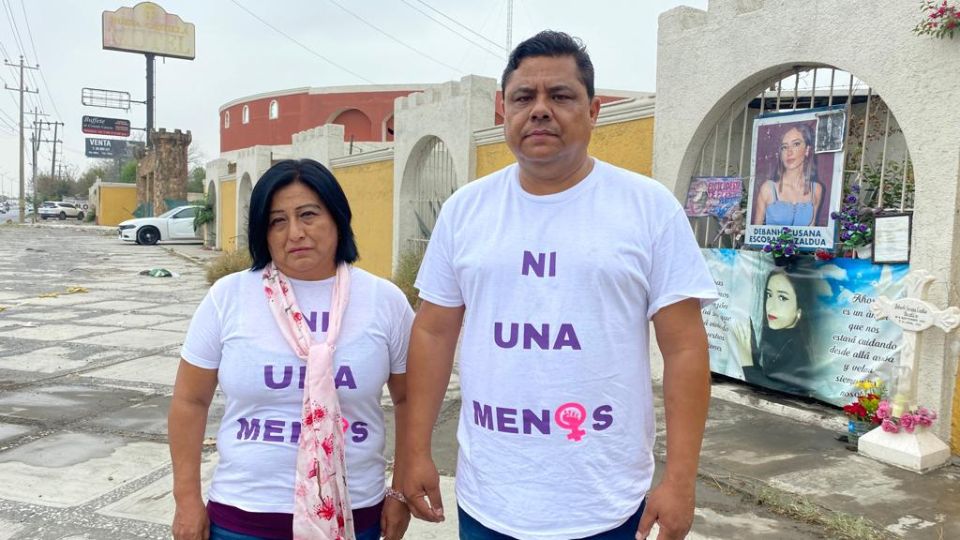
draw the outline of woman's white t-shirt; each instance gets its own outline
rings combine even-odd
[[[268,307],[260,271],[244,271],[224,277],[215,283],[199,306],[191,322],[181,354],[186,361],[201,368],[218,370],[219,385],[227,400],[217,439],[219,459],[209,494],[210,500],[251,512],[292,513],[297,446],[299,438],[305,363],[292,352]],[[413,312],[403,293],[393,284],[356,267],[352,267],[350,295],[334,357],[335,384],[344,417],[349,423],[345,440],[349,490],[353,508],[364,508],[378,503],[385,494],[385,428],[381,402],[382,390],[390,374],[404,373]],[[290,280],[297,302],[318,343],[325,341],[333,282],[333,278],[321,281]]]

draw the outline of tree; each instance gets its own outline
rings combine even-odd
[[[201,166],[195,166],[191,169],[187,185],[187,192],[192,193],[204,193],[204,182],[206,178],[205,169]]]
[[[120,174],[119,183],[135,184],[137,180],[137,172],[138,162],[135,160],[131,160],[124,164],[121,170]]]
[[[34,188],[37,201],[54,200],[58,201],[67,196],[72,196],[74,191],[74,180],[68,176],[60,177],[52,176],[48,174],[40,174],[36,176]]]
[[[79,176],[78,182],[91,187],[98,179],[102,181],[109,181],[112,175],[111,171],[112,167],[102,163],[90,167]]]

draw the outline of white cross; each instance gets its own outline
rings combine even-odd
[[[934,305],[924,300],[928,288],[935,278],[926,270],[915,270],[910,272],[904,281],[907,293],[904,298],[893,301],[882,295],[870,306],[876,320],[888,319],[903,329],[903,345],[900,356],[900,366],[908,369],[910,374],[909,386],[905,386],[906,381],[898,380],[892,415],[899,416],[906,410],[911,410],[917,406],[916,395],[918,370],[916,353],[919,347],[920,333],[934,325],[949,333],[960,324],[960,308],[953,306],[941,310]]]

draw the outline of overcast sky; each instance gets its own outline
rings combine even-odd
[[[469,74],[498,77],[504,66],[508,0],[161,0],[158,4],[196,26],[196,60],[158,59],[156,67],[156,128],[192,130],[194,142],[207,160],[218,157],[218,107],[242,96],[290,88],[367,84],[439,83]],[[22,47],[28,64],[40,63],[41,71],[27,77],[28,87],[40,89],[40,94],[27,96],[27,109],[39,106],[49,117],[67,124],[61,132],[67,165],[80,172],[95,162],[84,157],[83,115],[127,118],[135,128],[145,126],[145,107],[138,105],[126,111],[81,106],[81,88],[88,87],[127,91],[135,99],[145,99],[145,61],[143,55],[101,49],[101,12],[136,5],[132,2],[89,0],[3,0],[0,41],[9,61],[16,63]],[[597,88],[655,92],[657,15],[680,4],[705,9],[707,0],[514,0],[513,44],[545,28],[565,31],[583,39],[595,63]],[[14,195],[18,179],[17,92],[5,91],[0,98],[0,193]],[[43,144],[38,162],[41,170],[49,171],[52,145]],[[0,75],[5,85],[16,86],[19,70],[1,68]],[[313,51],[304,49],[246,12],[245,8]],[[29,141],[26,146],[28,186],[30,169]],[[477,33],[473,34],[449,20],[453,19]],[[317,55],[349,69],[342,70]],[[19,39],[11,22],[12,13]]]

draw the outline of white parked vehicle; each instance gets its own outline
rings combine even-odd
[[[41,219],[45,220],[49,218],[64,220],[68,218],[75,218],[79,220],[83,220],[84,214],[82,210],[71,203],[55,201],[46,201],[40,206],[38,214]]]
[[[198,232],[194,230],[194,222],[197,211],[203,207],[195,205],[189,205],[174,208],[156,217],[138,218],[124,221],[118,225],[118,233],[121,240],[134,242],[145,245],[153,245],[159,241],[178,240],[201,240]]]

